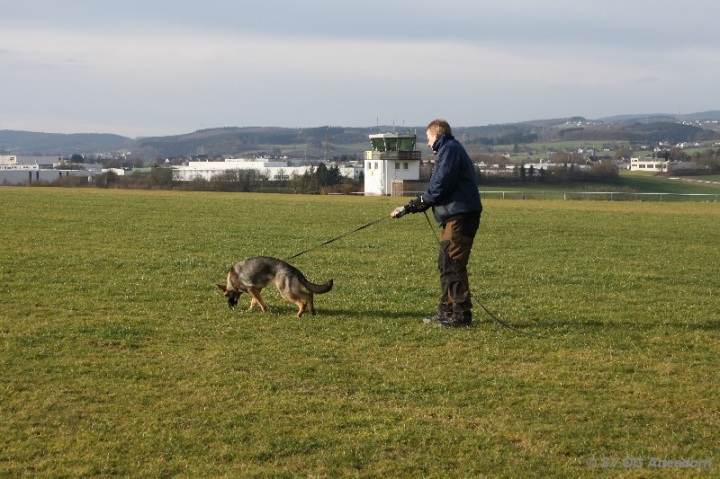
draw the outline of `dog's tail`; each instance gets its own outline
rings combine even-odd
[[[326,283],[322,285],[318,285],[311,282],[307,280],[304,276],[300,276],[300,280],[302,284],[306,289],[312,293],[317,294],[321,294],[329,292],[333,286],[333,280],[331,279]]]

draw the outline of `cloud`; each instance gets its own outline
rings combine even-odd
[[[350,3],[277,0],[241,4],[227,0],[176,1],[170,9],[162,2],[131,0],[122,3],[26,1],[0,7],[0,90],[13,93],[3,98],[0,128],[35,121],[49,131],[87,125],[133,136],[179,133],[203,127],[230,125],[316,126],[321,125],[367,125],[379,120],[423,125],[438,115],[453,119],[453,124],[473,125],[575,115],[595,117],[644,110],[657,111],[668,96],[687,111],[716,109],[712,71],[720,67],[719,36],[710,11],[698,17],[686,12],[697,0],[688,0],[682,7],[664,0],[587,2],[510,0],[490,3],[452,0],[441,8],[429,0]]]

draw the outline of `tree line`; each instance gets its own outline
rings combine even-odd
[[[532,165],[517,165],[510,169],[503,169],[491,171],[476,169],[480,183],[484,185],[522,185],[530,183],[551,184],[590,183],[616,183],[620,180],[618,167],[613,162],[594,162],[586,168],[581,168],[575,163],[558,164],[548,169],[536,168]]]

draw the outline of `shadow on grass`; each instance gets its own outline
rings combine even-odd
[[[716,331],[720,330],[720,321],[715,321],[711,320],[709,321],[693,324],[677,325],[678,328],[685,329],[693,330],[712,331]]]
[[[571,332],[577,333],[582,332],[590,333],[626,330],[640,332],[668,329],[692,331],[720,331],[720,321],[714,320],[691,322],[643,322],[586,320],[576,321],[545,319],[527,319],[509,320],[500,316],[500,318],[509,328],[499,323],[482,311],[475,311],[473,315],[473,328],[486,327],[493,327],[511,332],[513,328],[531,336],[548,337],[558,333],[563,334]],[[381,320],[405,322],[417,322],[422,323],[423,318],[428,316],[430,312],[423,310],[390,310],[386,309],[362,310],[343,308],[327,308],[315,306],[318,313],[314,316],[307,311],[300,319],[304,320],[312,319],[321,320]],[[297,311],[293,306],[277,305],[270,306],[269,313],[276,316],[291,318],[296,316]],[[248,312],[244,308],[235,311],[239,318],[262,317],[263,313],[258,310]]]
[[[326,308],[316,306],[317,315],[313,315],[307,310],[300,319],[322,318],[365,319],[411,320],[416,320],[420,321],[429,314],[423,311],[394,311],[378,309],[376,310],[365,310],[334,308]],[[268,313],[263,313],[256,309],[252,311],[247,311],[247,308],[237,308],[234,310],[230,310],[230,314],[236,314],[238,318],[262,317],[267,314],[280,317],[296,318],[297,309],[291,306],[277,305],[268,307]]]
[[[328,316],[329,317],[341,317],[351,319],[371,319],[390,320],[397,321],[401,320],[420,321],[429,314],[423,312],[415,311],[391,311],[378,309],[370,311],[370,310],[332,309],[318,309],[316,317]]]

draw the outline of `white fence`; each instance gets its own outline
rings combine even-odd
[[[480,190],[481,198],[522,199],[570,200],[622,201],[640,201],[673,202],[691,201],[696,202],[720,202],[720,194],[694,194],[660,193],[609,192],[574,192],[531,190],[486,191]],[[417,196],[424,191],[404,191],[402,196]]]
[[[486,191],[480,190],[481,197],[509,199],[548,199],[581,200],[624,201],[646,201],[669,202],[687,201],[704,202],[720,202],[720,193],[716,194],[689,194],[667,193],[645,193],[623,192],[571,192],[530,190],[524,191]]]

